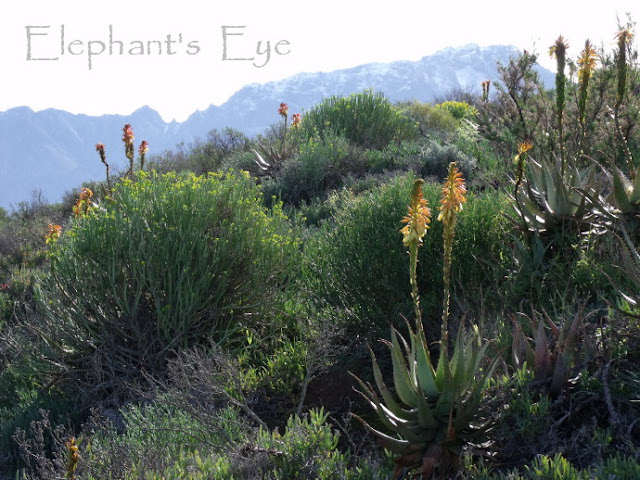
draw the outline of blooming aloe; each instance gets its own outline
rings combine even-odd
[[[449,293],[446,286],[439,358],[437,366],[432,361],[421,318],[416,278],[417,250],[430,224],[430,212],[426,200],[422,198],[422,180],[417,180],[414,185],[408,215],[402,220],[406,224],[401,231],[410,256],[410,275],[415,313],[415,330],[408,325],[408,340],[393,328],[391,332],[391,341],[383,340],[391,352],[395,396],[386,384],[382,372],[372,351],[373,373],[379,395],[371,384],[366,383],[356,377],[361,393],[377,414],[383,426],[393,433],[388,434],[371,426],[360,417],[355,416],[379,438],[384,446],[399,454],[394,472],[394,479],[403,478],[407,472],[421,473],[425,479],[430,478],[439,463],[443,476],[448,468],[456,465],[464,445],[486,430],[490,424],[478,414],[486,381],[492,374],[497,363],[497,357],[484,372],[480,366],[489,344],[483,344],[478,328],[474,326],[467,332],[460,327],[451,358],[447,346],[447,328]],[[449,276],[449,271],[456,216],[465,201],[464,180],[452,163],[443,190],[439,219],[445,223],[444,235],[445,249],[445,276]]]

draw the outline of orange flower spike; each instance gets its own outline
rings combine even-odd
[[[301,114],[299,113],[295,113],[292,117],[292,122],[291,124],[292,128],[298,128],[300,125],[302,120],[301,119]]]
[[[61,235],[62,231],[62,227],[59,225],[49,224],[48,227],[48,233],[45,237],[46,241],[46,244],[52,243],[56,241]]]
[[[529,151],[533,148],[533,143],[530,141],[526,141],[524,142],[519,144],[518,147],[518,154],[521,155],[528,152]]]
[[[132,144],[135,137],[134,137],[131,124],[125,124],[123,128],[123,136],[122,140],[126,145],[131,144]]]
[[[440,211],[438,219],[448,221],[456,214],[461,211],[463,205],[466,201],[466,188],[462,174],[455,165],[455,162],[451,162],[449,166],[449,171],[448,176],[442,188],[442,198],[440,202]]]
[[[88,188],[84,187],[83,187],[79,195],[79,199],[83,201],[88,201],[92,198],[93,194],[92,190]]]
[[[133,161],[134,153],[134,137],[132,129],[131,124],[125,124],[123,128],[123,135],[122,139],[125,145],[125,154],[127,158],[131,161]]]
[[[98,152],[102,162],[104,163],[106,162],[106,158],[105,145],[101,143],[97,143],[99,144],[96,144],[96,151]]]
[[[408,214],[400,221],[407,224],[401,230],[403,237],[403,243],[408,246],[415,241],[418,246],[422,243],[422,239],[425,235],[431,221],[431,212],[428,206],[428,201],[424,199],[422,190],[423,180],[419,179],[415,181],[408,210]]]
[[[279,109],[278,108],[278,112],[282,117],[286,117],[288,114],[288,106],[285,102],[281,103]]]
[[[147,153],[149,149],[147,141],[143,140],[140,145],[138,150],[140,155],[143,155]]]

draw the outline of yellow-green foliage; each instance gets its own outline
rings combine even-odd
[[[142,371],[160,372],[164,369],[165,359],[172,350],[212,340],[229,343],[244,338],[247,330],[264,334],[271,328],[278,308],[285,299],[284,288],[293,277],[298,255],[298,239],[279,207],[267,212],[262,205],[260,190],[247,174],[220,173],[201,176],[168,174],[161,176],[140,174],[137,181],[125,180],[114,189],[114,198],[80,218],[51,247],[52,276],[45,286],[43,307],[52,324],[43,334],[59,351],[65,363],[93,373],[96,381],[108,372],[114,382]]]
[[[403,111],[410,119],[418,124],[421,133],[424,134],[429,130],[433,130],[443,132],[454,133],[458,127],[459,123],[449,110],[445,108],[439,108],[429,103],[424,103],[416,100],[403,107]]]
[[[436,110],[443,110],[449,112],[456,120],[460,121],[464,119],[473,120],[475,119],[478,113],[477,109],[471,105],[466,102],[454,101],[447,101],[442,103],[435,106]]]

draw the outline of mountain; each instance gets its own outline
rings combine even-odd
[[[0,113],[0,207],[8,209],[27,199],[35,189],[40,189],[49,202],[59,201],[64,192],[77,187],[84,181],[104,178],[104,168],[95,150],[96,143],[105,143],[108,158],[116,167],[124,168],[121,139],[122,128],[125,123],[132,124],[137,144],[144,139],[148,141],[152,155],[174,147],[181,142],[188,144],[199,138],[205,138],[210,129],[232,127],[251,135],[260,133],[277,120],[277,108],[281,102],[288,102],[290,112],[304,112],[328,96],[349,94],[370,88],[382,92],[393,101],[415,99],[427,102],[455,88],[479,88],[483,80],[497,78],[496,61],[504,62],[519,52],[514,46],[467,47],[448,48],[414,62],[373,63],[331,72],[301,73],[280,81],[246,85],[221,105],[195,112],[184,122],[165,122],[155,110],[145,106],[128,115],[89,116],[52,109],[35,112],[27,107],[17,107]],[[551,86],[554,74],[540,68],[542,81]]]

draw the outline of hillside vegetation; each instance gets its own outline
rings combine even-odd
[[[368,90],[347,97],[330,97],[302,114],[274,104],[272,127],[251,138],[233,129],[212,130],[207,141],[154,156],[126,124],[122,135],[126,172],[109,167],[117,146],[96,144],[96,160],[105,166],[105,180],[81,185],[58,204],[46,204],[37,192],[10,214],[0,209],[0,476],[22,479],[448,479],[640,479],[640,162],[640,76],[631,23],[620,27],[613,52],[599,51],[588,41],[578,50],[560,36],[548,50],[559,66],[554,89],[544,89],[535,71],[537,55],[526,52],[498,66],[499,78],[488,79],[475,91],[454,91],[432,102],[392,103],[383,93]]]

